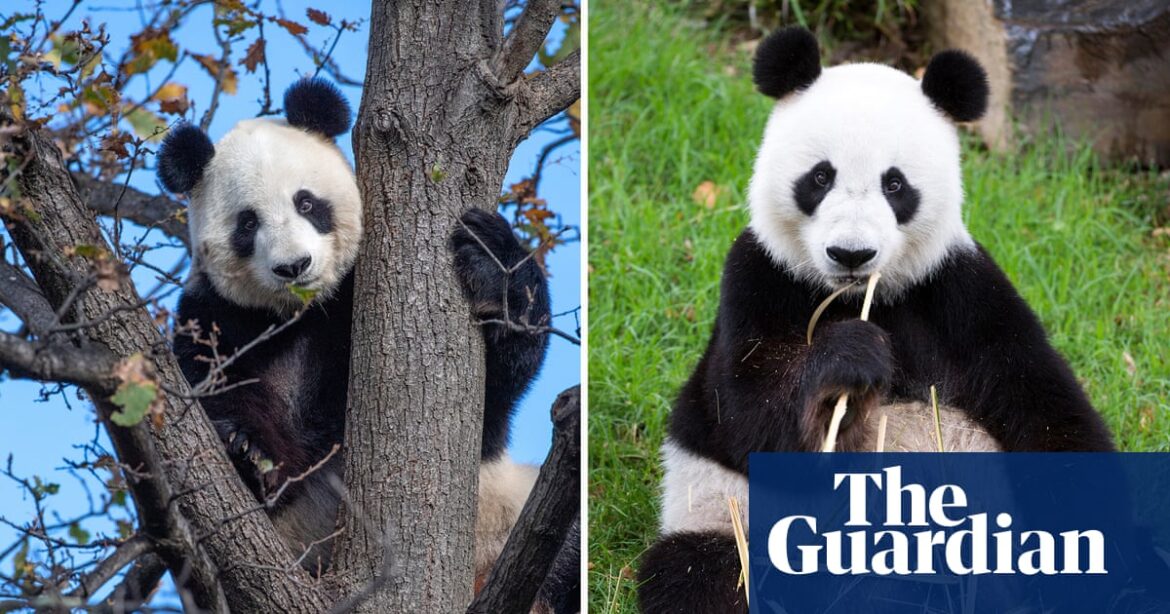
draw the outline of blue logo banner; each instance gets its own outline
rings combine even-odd
[[[749,548],[751,612],[756,613],[922,613],[1042,612],[1145,613],[1170,612],[1170,454],[844,453],[821,454],[763,453],[750,456]]]

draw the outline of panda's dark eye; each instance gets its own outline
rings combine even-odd
[[[301,189],[295,193],[292,200],[299,215],[310,222],[319,233],[325,234],[333,231],[333,219],[332,206],[329,200],[311,192],[306,189]]]
[[[254,210],[248,209],[239,212],[235,230],[231,233],[230,240],[233,249],[239,258],[247,258],[253,255],[255,238],[260,224],[258,216]]]
[[[827,172],[823,170],[817,170],[814,175],[814,181],[818,186],[823,187],[827,186],[829,181],[829,176]]]
[[[254,231],[259,227],[259,221],[258,217],[254,211],[250,209],[239,212],[236,226],[241,230],[249,232]]]
[[[917,210],[920,198],[919,192],[903,173],[896,167],[891,167],[881,175],[881,184],[884,195],[893,210],[898,224],[905,224],[912,220]]]

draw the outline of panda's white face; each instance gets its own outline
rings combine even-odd
[[[895,69],[875,64],[851,64],[826,69],[807,90],[793,93],[775,104],[756,162],[750,189],[751,227],[771,257],[801,278],[833,289],[854,283],[877,270],[883,275],[878,291],[892,295],[929,276],[954,245],[974,245],[961,220],[962,195],[959,144],[956,127],[925,97],[917,80]]]
[[[328,295],[337,287],[354,263],[362,230],[360,197],[353,172],[338,148],[325,138],[288,125],[283,119],[257,119],[240,122],[215,147],[215,153],[190,197],[189,224],[194,250],[194,268],[206,274],[218,292],[235,304],[287,313],[303,304],[289,289],[290,284]]]

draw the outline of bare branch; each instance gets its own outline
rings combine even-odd
[[[120,614],[137,610],[150,598],[166,571],[165,562],[156,554],[148,553],[136,561],[121,581],[104,601],[91,607],[90,614]]]
[[[77,597],[85,599],[91,596],[114,577],[120,570],[129,565],[152,550],[153,546],[150,539],[140,534],[133,537],[114,550],[112,554],[98,563],[96,567],[82,578],[77,587],[66,596],[71,597]]]
[[[521,107],[521,115],[517,123],[517,140],[524,138],[534,128],[558,113],[565,110],[580,97],[580,50],[575,50],[560,62],[542,71],[533,74],[524,81],[517,97]]]
[[[526,612],[530,610],[535,598],[579,512],[580,494],[580,386],[574,386],[559,395],[552,408],[554,427],[554,441],[524,508],[489,576],[484,587],[468,608],[468,614],[482,614],[500,612]]]
[[[519,78],[537,52],[542,47],[550,29],[560,11],[560,0],[529,0],[505,41],[495,63],[497,75],[501,83],[508,84]]]
[[[12,310],[34,334],[41,335],[56,323],[54,311],[33,280],[15,266],[0,257],[0,303]]]
[[[27,341],[14,335],[0,332],[0,366],[7,367],[15,376],[44,381],[60,381],[109,391],[113,390],[112,372],[117,363],[117,358],[106,349],[91,344],[83,347]]]
[[[120,218],[128,219],[144,227],[156,227],[165,234],[188,244],[187,226],[184,219],[186,208],[170,198],[163,195],[150,195],[134,188],[100,180],[79,172],[73,172],[72,177],[87,206],[100,214],[113,216],[116,211]]]

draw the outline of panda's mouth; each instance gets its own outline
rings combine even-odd
[[[830,277],[833,284],[838,287],[844,287],[844,286],[860,284],[865,279],[861,276],[853,274],[849,274],[847,275],[837,275]]]

